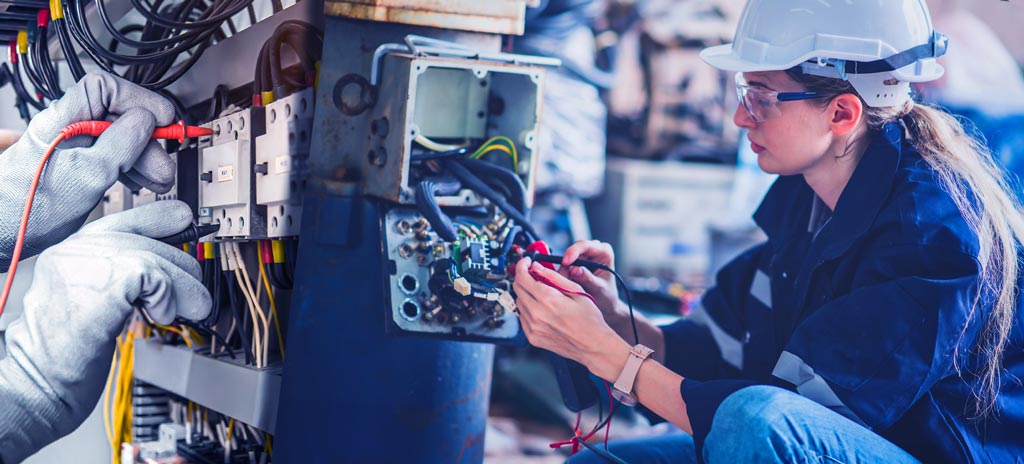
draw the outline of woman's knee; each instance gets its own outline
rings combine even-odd
[[[755,386],[742,389],[732,394],[723,401],[715,414],[710,432],[705,440],[704,453],[708,462],[724,462],[737,459],[745,461],[772,462],[784,457],[787,440],[784,436],[793,430],[790,423],[801,401],[806,401],[800,396],[781,388],[766,386]]]

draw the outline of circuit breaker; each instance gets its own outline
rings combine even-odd
[[[200,215],[202,221],[220,224],[221,228],[216,234],[217,239],[243,239],[262,238],[267,236],[266,221],[266,207],[257,205],[254,178],[255,144],[256,137],[262,135],[265,129],[264,108],[254,107],[215,120],[204,126],[213,129],[213,135],[200,140],[199,180],[200,192]]]
[[[307,165],[312,131],[315,99],[313,89],[307,89],[277,100],[265,107],[266,133],[256,138],[256,161],[255,168],[256,204],[266,207],[267,219],[266,227],[268,238],[298,237],[301,221],[301,197],[307,177]]]

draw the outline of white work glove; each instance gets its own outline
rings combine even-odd
[[[11,324],[6,333],[6,358],[0,361],[0,462],[7,464],[19,462],[52,441],[75,430],[94,409],[102,393],[114,350],[116,337],[133,311],[133,302],[139,300],[156,323],[169,324],[178,316],[194,320],[204,319],[210,311],[211,297],[200,281],[200,267],[194,258],[176,248],[149,238],[169,236],[185,229],[193,219],[187,204],[175,201],[161,201],[100,219],[87,225],[67,240],[43,252],[36,263],[33,282],[24,299],[23,317]]]
[[[173,105],[157,94],[111,75],[95,73],[87,75],[60,99],[34,117],[21,139],[0,155],[0,266],[6,270],[15,243],[17,230],[30,185],[42,155],[63,128],[74,122],[115,118],[114,124],[92,143],[88,137],[78,137],[61,145],[47,163],[35,198],[22,258],[30,257],[61,241],[81,227],[88,215],[118,178],[131,188],[145,187],[158,193],[165,193],[174,185],[175,165],[160,144],[150,139],[155,126],[171,124],[176,116]]]

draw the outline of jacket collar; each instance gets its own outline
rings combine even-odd
[[[875,136],[840,196],[832,217],[820,232],[815,242],[824,259],[830,259],[841,255],[870,227],[892,189],[892,185],[900,164],[903,148],[903,126],[898,123],[886,123]],[[780,177],[766,195],[761,205],[754,215],[754,220],[765,232],[776,251],[793,239],[800,237],[806,239],[808,221],[815,195],[802,175]]]

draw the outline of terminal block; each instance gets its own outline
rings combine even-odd
[[[473,237],[464,236],[455,242],[446,242],[433,231],[425,218],[414,209],[397,207],[389,211],[384,217],[385,247],[393,264],[388,294],[393,325],[400,331],[424,333],[475,341],[508,342],[515,341],[519,331],[511,289],[511,278],[507,273],[507,254],[502,254],[506,243],[513,239],[501,227],[508,223],[503,217],[466,233],[480,235]]]
[[[199,170],[200,210],[208,213],[208,219],[213,223],[219,223],[222,229],[214,235],[218,239],[250,239],[267,237],[266,222],[266,207],[257,205],[254,179],[255,139],[265,132],[265,109],[256,107],[244,110],[215,120],[203,126],[213,129],[214,135],[200,139]]]
[[[266,133],[256,138],[256,162],[254,170],[257,204],[266,207],[266,228],[268,236],[272,238],[293,237],[298,235],[301,222],[302,193],[307,175],[307,165],[313,121],[315,96],[311,88],[277,100],[265,107]]]

